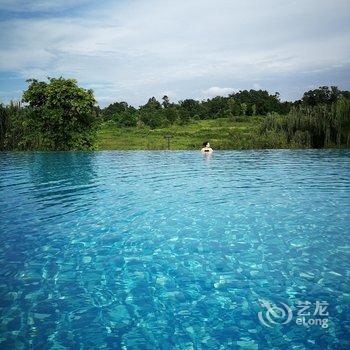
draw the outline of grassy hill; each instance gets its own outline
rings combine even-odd
[[[259,135],[258,130],[260,124],[263,117],[241,117],[243,121],[233,121],[226,119],[216,119],[195,121],[186,125],[174,125],[166,128],[150,129],[145,127],[137,128],[119,128],[115,124],[109,123],[103,124],[98,133],[98,149],[103,150],[158,150],[167,149],[167,142],[163,136],[170,133],[173,137],[170,143],[170,149],[177,150],[183,150],[200,149],[204,140],[209,140],[214,149],[241,149],[264,148],[280,148],[285,146],[283,138],[275,134],[270,137],[267,135]]]

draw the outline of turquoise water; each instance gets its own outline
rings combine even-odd
[[[0,153],[0,349],[271,349],[350,349],[350,178],[350,152],[334,150],[309,151],[223,151],[206,158],[197,152],[118,152]],[[297,324],[298,302],[311,302],[311,316],[317,302],[328,302],[327,310],[312,317],[327,320],[328,326],[322,327],[318,324]],[[294,315],[290,321],[288,310]]]

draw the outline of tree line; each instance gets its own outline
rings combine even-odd
[[[22,102],[12,102],[7,105],[0,104],[0,150],[65,150],[94,149],[97,128],[102,124],[111,123],[121,128],[128,127],[145,127],[153,129],[177,124],[183,125],[196,120],[226,118],[234,122],[244,121],[253,116],[264,116],[258,132],[262,135],[270,134],[282,136],[286,139],[288,145],[298,145],[302,147],[328,147],[349,145],[350,121],[350,91],[342,91],[336,87],[323,87],[305,92],[301,99],[293,102],[282,102],[278,93],[271,94],[264,90],[242,90],[225,97],[219,96],[204,100],[187,99],[174,103],[165,95],[160,102],[153,96],[145,104],[137,108],[125,102],[115,102],[104,108],[98,107],[92,91],[79,87],[76,80],[60,78],[50,78],[46,81],[28,80],[28,88],[23,92]]]
[[[213,119],[222,118],[229,118],[233,120],[240,119],[239,117],[261,115],[267,115],[268,113],[275,112],[281,114],[287,114],[294,103],[288,102],[281,102],[278,93],[270,94],[264,90],[243,90],[225,97],[219,96],[205,100],[186,99],[175,103],[170,101],[168,96],[164,95],[160,103],[155,97],[151,97],[146,104],[141,106],[137,109],[125,102],[116,102],[99,111],[102,121],[112,121],[120,127],[131,127],[144,125],[153,128],[168,126],[175,123],[180,124],[185,124],[193,120]]]

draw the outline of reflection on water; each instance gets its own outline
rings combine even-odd
[[[93,165],[94,157],[94,153],[88,153],[88,156],[82,157],[82,153],[70,152],[60,152],[58,153],[34,153],[29,161],[29,168],[30,180],[36,190],[31,193],[40,200],[45,197],[55,205],[62,203],[68,203],[72,204],[78,200],[80,194],[83,195],[87,192],[91,192],[96,186],[95,184],[96,172]]]
[[[350,218],[349,151],[265,151],[225,152],[202,156],[199,152],[102,152],[0,153],[0,306],[1,324],[0,349],[35,348],[188,349],[249,349],[296,348],[300,349],[349,348],[349,272],[350,250],[348,240]],[[300,327],[293,323],[268,328],[258,321],[261,299],[293,306],[297,300],[314,302],[320,300],[329,302],[330,328]]]
[[[211,158],[213,154],[214,153],[207,153],[203,152],[202,154],[204,159],[206,163],[209,163]]]

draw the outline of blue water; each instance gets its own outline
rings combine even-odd
[[[350,150],[281,151],[223,151],[206,158],[197,152],[110,152],[0,153],[0,349],[317,349],[350,349]],[[296,323],[297,302],[311,302],[311,316],[317,302],[326,302],[328,316],[315,314],[314,318],[327,319],[328,327]],[[288,306],[293,315],[288,321]],[[258,317],[260,311],[265,325]]]

